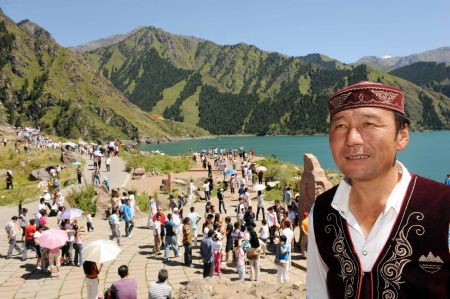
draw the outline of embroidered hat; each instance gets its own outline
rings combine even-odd
[[[375,83],[367,81],[362,81],[337,91],[329,98],[328,107],[331,117],[338,112],[343,110],[362,107],[378,107],[397,111],[404,115],[404,95],[402,90],[398,88],[378,83]]]

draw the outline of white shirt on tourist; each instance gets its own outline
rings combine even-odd
[[[287,240],[286,242],[287,244],[291,244],[292,241],[294,236],[293,233],[292,229],[291,229],[288,227],[287,227],[282,230],[281,235],[282,235],[286,236]]]
[[[292,226],[293,224],[294,226],[295,221],[296,213],[292,211],[291,210],[288,214],[288,218]]]
[[[154,235],[159,235],[161,231],[161,222],[157,220],[154,223],[153,229],[154,233]]]
[[[269,237],[269,229],[267,224],[265,225],[263,225],[260,230],[259,234],[259,238],[264,239],[268,239]]]
[[[260,195],[258,195],[257,198],[257,207],[262,208],[264,208],[264,195],[262,194]]]
[[[176,233],[178,234],[181,230],[182,226],[181,225],[181,221],[178,214],[174,213],[172,216],[172,222],[175,224],[176,228]]]
[[[332,202],[331,206],[340,213],[343,218],[347,221],[352,243],[361,264],[362,271],[366,272],[370,272],[386,242],[400,210],[411,179],[411,175],[402,163],[396,162],[401,168],[402,175],[401,179],[395,186],[387,200],[384,208],[378,217],[369,234],[366,240],[358,223],[349,208],[349,199],[351,186],[344,178],[339,185]],[[328,268],[321,257],[316,244],[313,223],[313,206],[308,218],[309,229],[308,238],[308,253],[307,266],[308,270],[307,283],[307,297],[312,299],[319,298],[328,298],[326,280]]]
[[[16,235],[16,224],[12,221],[11,221],[7,223],[5,227],[5,231],[6,231],[9,238],[11,237],[15,237]]]

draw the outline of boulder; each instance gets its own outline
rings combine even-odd
[[[47,172],[45,168],[41,168],[33,170],[32,170],[29,176],[31,180],[48,181],[50,181],[51,177],[51,175]]]
[[[78,156],[75,152],[69,151],[63,151],[61,154],[61,162],[64,163],[70,163],[78,161]]]
[[[322,169],[318,160],[313,154],[304,153],[304,171],[301,178],[300,183],[300,202],[298,211],[300,222],[303,218],[303,214],[304,210],[309,212],[314,202],[318,195],[329,189],[333,187],[332,183],[327,179],[324,169]]]
[[[143,168],[138,168],[134,169],[134,170],[133,174],[137,176],[141,176],[145,175],[145,169]]]

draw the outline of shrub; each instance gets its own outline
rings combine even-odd
[[[93,185],[85,185],[80,191],[76,191],[69,194],[66,198],[71,207],[78,208],[82,210],[86,213],[95,214],[96,210],[96,203],[97,199],[96,196],[97,194]]]

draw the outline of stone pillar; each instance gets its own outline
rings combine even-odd
[[[303,212],[305,211],[309,212],[314,202],[318,195],[329,189],[333,187],[332,183],[327,179],[324,169],[322,169],[319,162],[317,158],[312,154],[304,153],[304,170],[300,182],[300,201],[298,211],[299,220],[301,221],[303,218]]]

